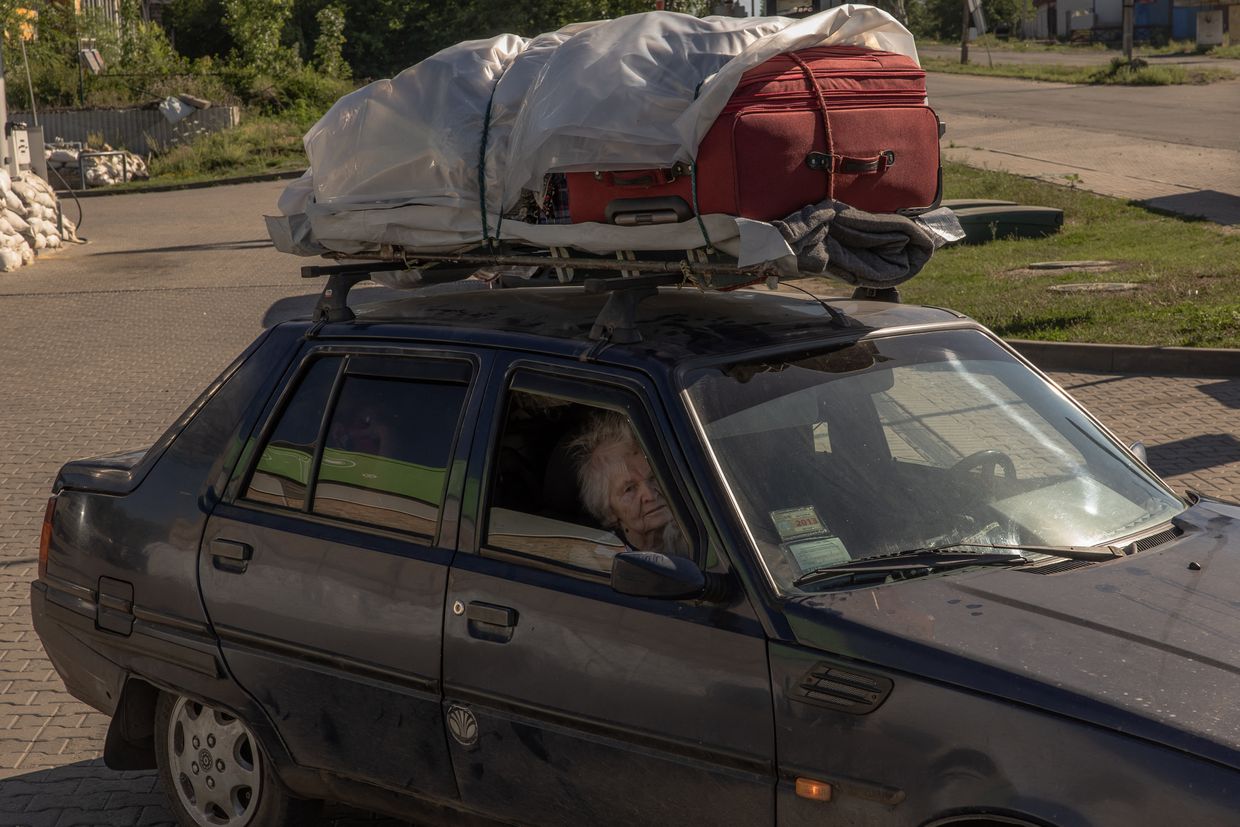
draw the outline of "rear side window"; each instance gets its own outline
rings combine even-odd
[[[325,358],[314,362],[289,401],[260,457],[248,487],[243,495],[246,499],[297,510],[304,509],[321,423],[340,365],[340,358]]]
[[[467,395],[470,370],[466,363],[453,360],[351,356],[322,358],[311,365],[276,422],[242,497],[248,500],[345,521],[431,537],[435,536],[456,434]]]
[[[453,442],[467,390],[465,385],[398,379],[346,376],[328,428],[314,493],[312,511],[316,514],[430,536],[434,534],[446,481]]]

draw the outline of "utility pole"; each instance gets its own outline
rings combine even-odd
[[[960,63],[964,65],[968,64],[968,40],[969,26],[971,15],[970,0],[962,0],[962,21],[961,52]],[[1125,2],[1130,2],[1130,0],[1125,0]]]
[[[1134,0],[1123,0],[1122,13],[1122,42],[1125,61],[1131,65],[1132,59],[1134,16]]]

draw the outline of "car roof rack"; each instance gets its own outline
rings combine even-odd
[[[341,264],[302,266],[302,278],[328,278],[313,312],[313,320],[318,323],[349,321],[356,317],[346,302],[351,289],[374,273],[419,269],[421,277],[417,287],[459,281],[484,267],[536,267],[555,271],[561,284],[583,285],[587,294],[609,294],[588,335],[593,342],[632,343],[642,340],[636,321],[637,304],[658,293],[657,287],[678,285],[727,290],[780,277],[772,264],[743,267],[727,262],[713,261],[702,251],[689,251],[690,258],[678,260],[654,259],[638,260],[633,252],[617,253],[617,258],[574,256],[561,247],[551,251],[552,255],[481,253],[394,255],[397,248],[387,248],[376,258]],[[898,291],[858,288],[853,297],[899,301]],[[835,324],[846,325],[844,313],[816,296]],[[599,272],[619,274],[611,277],[585,277]],[[722,283],[716,283],[715,276],[723,276]]]

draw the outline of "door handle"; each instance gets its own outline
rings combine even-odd
[[[248,563],[252,556],[252,547],[247,544],[229,540],[216,538],[210,542],[210,550],[215,568],[232,573],[242,573],[246,571]]]
[[[516,625],[517,613],[513,608],[478,602],[472,602],[467,605],[466,616],[468,620],[504,627],[512,627]]]
[[[482,640],[499,643],[506,643],[511,640],[518,618],[518,613],[512,608],[479,602],[469,602],[465,613],[469,635]]]

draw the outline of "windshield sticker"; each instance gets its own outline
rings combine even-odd
[[[823,533],[826,529],[813,506],[777,510],[770,512],[770,516],[781,539],[785,541],[816,534]]]
[[[820,568],[848,562],[851,558],[840,538],[832,536],[826,536],[788,544],[786,548],[803,574]]]

